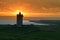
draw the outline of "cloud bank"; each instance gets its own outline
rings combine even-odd
[[[22,10],[26,12],[37,13],[59,13],[60,11],[60,0],[0,0],[0,12],[11,12],[17,10]]]

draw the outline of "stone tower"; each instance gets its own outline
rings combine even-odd
[[[23,23],[23,13],[22,15],[20,11],[18,15],[17,13],[17,27],[22,27]]]

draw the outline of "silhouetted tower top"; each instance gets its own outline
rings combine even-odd
[[[19,14],[16,15],[23,16],[23,13],[22,15],[20,11]]]
[[[19,12],[19,15],[21,15],[21,12]]]

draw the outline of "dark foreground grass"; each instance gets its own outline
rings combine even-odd
[[[40,27],[24,27],[20,28],[16,27],[12,27],[4,26],[6,27],[3,26],[1,27],[0,28],[0,40],[60,40],[60,32],[52,31],[48,31],[40,30]],[[46,29],[45,28],[45,30],[46,30]]]

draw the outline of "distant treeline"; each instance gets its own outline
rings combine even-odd
[[[40,23],[51,24],[60,24],[60,20],[29,20],[32,22]]]

